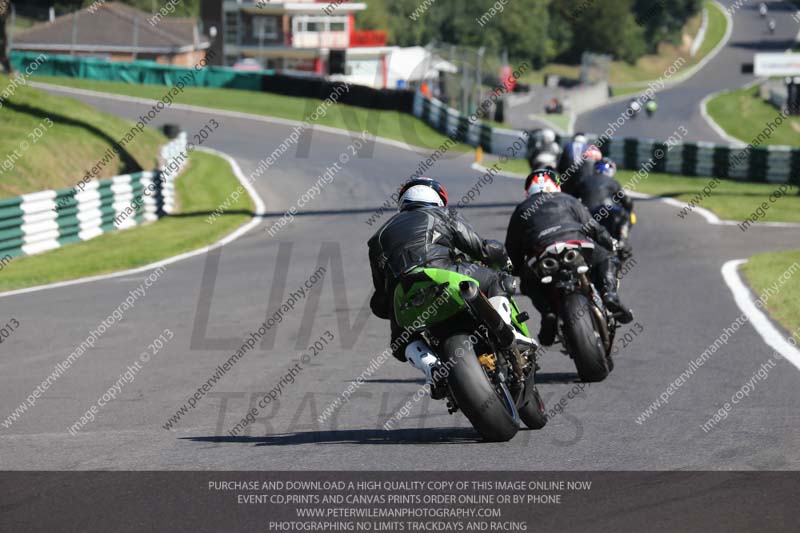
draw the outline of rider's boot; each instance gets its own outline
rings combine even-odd
[[[424,341],[416,340],[408,344],[405,350],[405,356],[411,365],[423,372],[426,378],[426,382],[430,387],[431,397],[438,400],[444,398],[446,394],[446,381],[445,377],[444,366],[428,345]]]
[[[611,256],[608,260],[599,265],[602,282],[603,301],[607,307],[617,319],[620,323],[625,324],[630,323],[634,318],[632,310],[623,305],[617,292],[618,279],[617,275],[619,266],[618,260],[615,256]]]
[[[551,312],[542,315],[540,330],[538,337],[540,343],[544,346],[550,346],[554,344],[557,331],[557,316]]]

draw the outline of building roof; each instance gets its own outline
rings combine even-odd
[[[360,2],[353,2],[346,0],[340,3],[335,1],[328,2],[324,1],[315,1],[304,0],[292,2],[273,2],[256,5],[253,1],[241,3],[237,6],[240,10],[255,14],[294,14],[339,15],[351,13],[357,11],[362,11],[367,9],[367,4]]]
[[[159,20],[153,19],[150,14],[117,2],[110,2],[101,5],[90,6],[70,14],[61,16],[50,22],[37,24],[26,30],[15,35],[13,39],[13,47],[19,49],[56,50],[68,50],[73,48],[77,51],[131,51],[135,49],[140,52],[175,53],[207,48],[210,44],[205,37],[196,33],[196,21],[191,18],[174,18],[164,17]]]

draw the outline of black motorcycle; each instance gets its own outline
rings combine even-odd
[[[636,224],[636,213],[630,212],[618,203],[608,202],[606,204],[590,209],[591,214],[609,233],[613,238],[623,244],[617,252],[621,262],[623,263],[630,257],[630,249],[627,245],[629,239],[632,226]]]
[[[595,246],[592,242],[574,240],[552,244],[537,256],[529,260],[528,265],[545,287],[551,308],[555,310],[558,320],[558,338],[566,352],[574,360],[579,378],[585,382],[596,382],[604,380],[613,368],[612,349],[618,322],[605,306],[599,292],[588,276]]]

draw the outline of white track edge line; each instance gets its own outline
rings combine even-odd
[[[710,100],[722,94],[736,90],[748,89],[762,81],[762,78],[756,78],[738,89],[725,89],[708,94],[700,101],[700,110],[701,116],[708,125],[722,138],[727,142],[739,148],[748,146],[745,141],[729,134],[710,116],[707,109],[707,105]]]
[[[493,175],[504,177],[510,179],[521,179],[523,180],[527,177],[522,175],[503,171],[498,172]],[[482,173],[488,173],[490,170],[490,168],[476,162],[472,162],[471,168],[476,171]]]
[[[754,328],[768,346],[773,349],[800,370],[800,350],[790,344],[773,324],[771,320],[767,315],[757,308],[752,298],[750,289],[746,286],[738,271],[739,266],[747,262],[747,260],[741,259],[726,262],[721,269],[721,273],[728,287],[733,294],[736,304],[747,317]]]

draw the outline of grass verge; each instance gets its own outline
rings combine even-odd
[[[749,259],[742,269],[746,280],[756,293],[760,294],[769,287],[794,264],[800,264],[800,251],[791,251],[787,252],[772,252],[757,255]],[[777,321],[789,332],[797,332],[800,327],[800,283],[790,282],[782,286],[778,294],[769,299],[766,306],[767,310],[772,318]],[[800,341],[800,336],[796,335],[796,340]]]
[[[615,62],[612,68],[609,82],[612,86],[614,96],[638,92],[646,87],[649,82],[659,78],[674,64],[681,58],[685,60],[676,78],[702,61],[717,47],[724,37],[727,30],[727,20],[722,10],[713,2],[707,0],[704,4],[709,16],[707,31],[703,42],[694,57],[689,55],[689,43],[679,47],[671,44],[662,44],[659,48],[659,53],[645,56],[639,59],[635,65],[631,65],[621,62]],[[696,35],[700,24],[698,20],[693,20],[687,25],[693,29],[688,31],[688,35]]]
[[[168,141],[158,131],[147,128],[125,145],[122,157],[114,153],[112,159],[104,155],[132,128],[133,123],[103,112],[71,98],[60,97],[26,86],[9,87],[10,77],[0,75],[0,94],[6,93],[0,113],[0,157],[3,163],[0,169],[0,199],[43,190],[72,187],[106,157],[96,176],[101,179],[140,170],[156,168],[159,147]]]
[[[35,20],[27,17],[21,16],[17,14],[14,18],[14,24],[10,28],[10,34],[14,35],[28,29],[36,23]]]
[[[752,142],[770,122],[774,122],[779,112],[775,107],[762,100],[759,95],[759,88],[757,87],[735,90],[723,93],[708,101],[707,110],[712,119],[728,134],[747,143]],[[779,145],[800,147],[800,117],[790,117],[774,130],[769,139],[765,140],[762,144]]]
[[[623,61],[613,61],[610,66],[609,83],[612,87],[614,96],[637,93],[646,87],[647,83],[661,77],[667,69],[681,57],[685,58],[686,62],[681,68],[687,70],[701,61],[722,41],[727,29],[727,21],[723,13],[714,2],[706,1],[705,6],[709,14],[709,22],[705,38],[695,57],[689,57],[690,43],[684,42],[680,46],[667,43],[661,44],[657,53],[645,55],[632,65]],[[552,64],[541,70],[529,73],[521,81],[528,83],[541,84],[545,75],[553,74],[572,79],[579,78],[580,66]],[[696,36],[701,24],[701,16],[699,15],[687,22],[684,28],[685,41]]]
[[[612,88],[612,97],[616,97],[628,95],[634,95],[638,94],[642,92],[643,86],[638,84],[631,86],[616,86]]]
[[[410,145],[436,149],[447,140],[445,136],[411,115],[394,111],[373,110],[336,103],[330,107],[325,115],[318,119],[314,124],[360,132],[366,129],[375,135],[405,142]],[[176,103],[254,114],[300,121],[313,114],[323,101],[319,100],[286,96],[261,92],[226,89],[188,87],[174,99]],[[70,87],[151,99],[163,98],[166,87],[158,85],[136,85],[118,82],[108,82],[62,77],[36,76],[34,80]],[[456,151],[469,151],[469,146],[458,145],[451,148]]]
[[[742,221],[753,213],[776,190],[777,184],[752,183],[728,180],[721,180],[708,198],[703,198],[699,206],[714,212],[720,218],[737,221]],[[683,202],[689,202],[714,178],[708,177],[690,177],[666,174],[652,173],[647,177],[640,180],[635,189],[639,193],[674,198]],[[800,222],[800,196],[796,195],[797,190],[793,189],[790,193],[771,204],[761,222]],[[516,159],[501,165],[505,171],[523,175],[529,173],[529,167],[527,161]],[[619,170],[617,179],[623,186],[631,180],[634,171]]]
[[[13,92],[2,104],[0,115],[0,155],[4,161],[0,171],[0,199],[47,189],[67,188],[75,185],[89,171],[102,160],[108,149],[129,131],[133,123],[103,112],[74,99],[54,96],[27,86],[19,86],[14,90],[8,86],[9,77],[0,75],[0,93]],[[159,147],[168,140],[154,129],[146,129],[124,147],[125,158],[115,155],[105,163],[96,175],[103,178],[156,167]]]
[[[39,255],[15,258],[0,273],[0,290],[8,290],[102,274],[138,267],[213,243],[251,218],[253,207],[249,197],[242,197],[211,226],[206,221],[206,216],[218,207],[239,184],[228,163],[220,157],[205,153],[193,152],[189,166],[176,183],[179,212],[150,224],[127,230],[109,233],[85,242],[73,244]]]
[[[570,114],[540,114],[535,117],[545,123],[549,123],[556,126],[563,131],[568,131],[568,130],[572,117]]]

